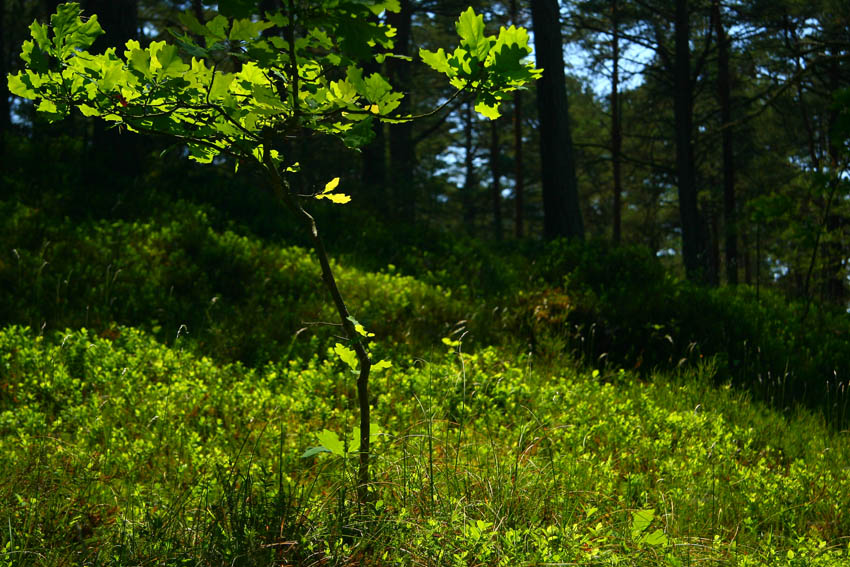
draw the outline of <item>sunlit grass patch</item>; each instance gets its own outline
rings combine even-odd
[[[383,432],[376,440],[372,505],[356,503],[355,454],[322,453],[302,459],[305,450],[319,445],[324,429],[351,440],[356,396],[350,374],[334,357],[284,361],[256,369],[222,364],[162,345],[141,332],[123,326],[102,337],[83,330],[42,337],[15,326],[0,333],[0,447],[4,455],[0,488],[3,558],[7,565],[132,564],[350,565],[367,563],[413,565],[528,565],[546,563],[621,565],[839,565],[847,561],[849,480],[844,473],[850,450],[846,435],[832,433],[812,415],[781,416],[732,389],[714,388],[711,365],[645,382],[626,372],[584,374],[570,366],[555,369],[492,347],[469,353],[451,339],[427,361],[396,359],[392,368],[375,376],[373,410]]]

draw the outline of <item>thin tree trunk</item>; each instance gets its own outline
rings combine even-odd
[[[744,281],[746,285],[752,285],[753,281],[752,266],[752,261],[751,257],[752,255],[750,238],[745,230],[741,234],[741,242],[743,250],[740,256],[743,263],[744,275]]]
[[[134,135],[112,126],[107,122],[98,120],[93,123],[91,145],[88,149],[91,161],[100,165],[86,170],[91,175],[87,180],[91,208],[102,213],[111,213],[120,202],[120,194],[116,194],[116,180],[120,180],[118,187],[123,187],[139,177],[141,166],[139,156],[142,140]],[[87,13],[97,15],[105,33],[96,40],[92,47],[93,52],[102,52],[109,47],[124,45],[128,39],[138,39],[138,0],[88,0],[84,5]]]
[[[524,173],[522,119],[522,97],[520,91],[515,91],[513,98],[513,123],[514,145],[514,189],[515,211],[515,235],[518,239],[524,236]],[[517,0],[510,0],[511,21],[514,26],[520,27]]]
[[[523,148],[522,119],[522,94],[518,91],[514,93],[513,131],[514,137],[514,188],[515,210],[515,235],[518,239],[524,236],[524,171]]]
[[[614,189],[613,198],[613,241],[616,245],[621,243],[622,186],[621,171],[622,138],[619,93],[619,62],[620,56],[619,33],[619,21],[618,0],[612,0],[612,68],[611,114],[612,112],[611,133],[612,167]]]
[[[417,198],[413,176],[415,164],[415,152],[412,134],[412,123],[408,123],[389,125],[390,182],[393,192],[394,207],[401,221],[411,223],[415,220],[416,204]],[[387,13],[387,23],[397,30],[394,42],[394,53],[409,56],[412,18],[412,6],[410,0],[401,0],[401,10],[397,13]],[[397,90],[406,94],[397,111],[403,115],[410,113],[411,107],[410,95],[411,85],[410,63],[394,58],[388,58],[386,64],[390,81]]]
[[[374,120],[372,125],[373,139],[361,149],[361,164],[360,179],[362,188],[368,204],[373,210],[382,216],[388,215],[390,211],[388,204],[386,185],[387,181],[387,138],[385,134],[385,124],[378,120]],[[375,61],[371,61],[363,65],[364,77],[381,72],[381,65]],[[372,22],[378,22],[378,16],[372,16]]]
[[[6,4],[5,0],[0,0],[0,143],[3,143],[3,133],[7,132],[11,126],[10,103],[10,94],[7,83],[6,76],[9,70],[8,65],[9,60],[6,43],[6,23],[5,19],[6,9]]]
[[[501,149],[499,133],[499,120],[494,120],[490,122],[491,133],[490,156],[489,162],[492,181],[491,191],[493,212],[493,228],[495,240],[501,240],[503,236],[503,225],[501,201],[501,170],[500,166],[501,156]]]
[[[364,503],[369,500],[370,468],[370,449],[371,427],[369,395],[369,377],[372,363],[369,353],[354,325],[353,321],[336,282],[328,256],[314,219],[301,205],[284,178],[280,174],[268,153],[264,155],[263,164],[276,197],[280,203],[294,214],[311,236],[312,244],[320,264],[323,282],[330,295],[351,348],[355,351],[359,364],[357,383],[358,401],[360,417],[360,442],[357,492],[359,502]],[[265,148],[270,148],[272,144],[270,134],[266,134]]]
[[[723,192],[726,280],[729,285],[738,285],[738,273],[737,220],[735,186],[735,173],[731,105],[731,78],[729,56],[728,38],[724,29],[720,4],[720,0],[713,0],[712,7],[714,14],[715,29],[718,45],[718,98],[720,105],[721,137],[723,172]]]
[[[464,140],[464,168],[465,172],[464,183],[462,190],[462,196],[463,220],[466,232],[471,235],[475,234],[475,225],[476,209],[475,202],[477,183],[474,166],[473,128],[474,124],[473,119],[473,99],[470,98],[464,105],[463,110]]]
[[[704,281],[707,275],[707,269],[705,240],[698,210],[697,191],[695,177],[692,139],[693,127],[693,83],[691,78],[689,9],[687,0],[675,0],[675,43],[674,74],[674,100],[676,163],[680,218],[682,234],[682,254],[687,277],[693,281]]]
[[[719,285],[719,278],[721,258],[720,249],[720,217],[719,213],[713,205],[707,215],[707,229],[706,233],[707,237],[707,243],[709,250],[709,265],[708,282],[712,285]]]
[[[824,247],[824,289],[827,300],[837,305],[845,305],[847,298],[846,274],[843,265],[846,255],[846,246],[841,242],[836,242],[830,235],[839,230],[847,222],[841,214],[825,214],[824,228],[825,232]],[[836,173],[842,170],[842,166],[838,148],[833,137],[829,136],[827,143],[827,149],[830,162],[830,181],[831,193],[840,182]],[[841,87],[841,68],[838,59],[834,59],[829,65],[828,73],[830,92],[837,92]],[[838,121],[840,110],[834,105],[828,115],[828,123],[830,127]]]
[[[191,4],[192,10],[195,16],[199,22],[203,23],[205,22],[204,11],[203,5],[201,0],[192,0]],[[267,5],[272,3],[264,0],[260,3],[261,10],[271,10],[271,7]]]
[[[572,140],[563,58],[559,8],[556,0],[531,0],[531,6],[537,66],[544,69],[542,78],[537,82],[537,100],[540,119],[541,174],[544,215],[544,237],[549,240],[561,237],[583,238],[584,232],[578,197],[574,152]]]

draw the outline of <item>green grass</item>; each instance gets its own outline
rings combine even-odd
[[[807,324],[777,294],[704,290],[673,279],[645,252],[601,246],[519,244],[502,252],[448,238],[401,249],[386,230],[344,252],[335,269],[355,316],[376,336],[373,353],[394,366],[372,377],[373,415],[382,432],[375,440],[371,505],[356,502],[355,453],[301,455],[334,435],[348,443],[357,422],[354,377],[330,350],[338,338],[315,260],[303,248],[261,240],[243,228],[214,221],[216,213],[185,202],[173,203],[152,219],[61,221],[44,209],[0,202],[0,283],[8,292],[0,305],[0,566],[316,566],[713,565],[850,566],[850,440],[846,426],[846,317],[816,310]],[[798,387],[810,387],[813,401],[828,370],[830,401],[812,411],[793,402]],[[537,262],[521,259],[530,250]]]
[[[352,380],[339,362],[321,357],[271,364],[259,369],[219,364],[160,344],[142,332],[120,326],[102,338],[85,331],[70,331],[46,338],[14,326],[0,333],[0,449],[4,456],[0,470],[0,565],[522,565],[555,564],[634,565],[850,565],[850,476],[850,442],[807,412],[784,417],[731,388],[714,388],[711,364],[644,382],[628,372],[587,374],[570,365],[546,366],[506,350],[487,348],[466,354],[459,344],[436,350],[426,360],[396,359],[394,368],[374,377],[374,414],[383,431],[375,445],[374,508],[360,508],[354,500],[354,458],[327,454],[301,459],[323,429],[350,436],[356,413]]]

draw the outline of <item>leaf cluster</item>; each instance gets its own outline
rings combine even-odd
[[[398,2],[341,2],[329,0],[293,10],[266,13],[263,17],[228,18],[220,14],[203,23],[188,11],[179,18],[183,29],[171,31],[176,43],[153,41],[147,47],[132,39],[120,50],[113,47],[98,55],[86,51],[103,31],[95,16],[85,17],[78,3],[61,4],[49,25],[34,23],[21,55],[27,67],[7,79],[12,94],[39,101],[37,108],[52,120],[62,119],[75,107],[86,116],[96,116],[134,132],[163,134],[188,145],[191,159],[207,164],[220,154],[262,162],[267,158],[280,165],[284,160],[269,140],[318,134],[340,138],[348,147],[360,147],[373,136],[372,119],[401,123],[414,117],[397,113],[402,97],[380,73],[366,73],[362,63],[386,57],[377,51],[392,49],[395,30],[375,16],[398,8]],[[523,59],[529,51],[526,31],[512,28],[493,38],[483,36],[483,20],[470,9],[462,15],[457,27],[462,39],[447,73],[457,90],[472,89],[478,94],[480,111],[492,117],[504,93],[538,76]]]
[[[542,76],[542,71],[525,59],[531,52],[528,33],[524,28],[511,27],[501,27],[498,35],[486,35],[482,14],[477,16],[471,7],[460,15],[456,25],[457,33],[461,39],[458,47],[450,55],[441,48],[436,51],[420,49],[420,56],[427,65],[448,77],[452,86],[458,89],[470,89],[476,96],[475,110],[491,120],[500,117],[499,106],[509,93]]]

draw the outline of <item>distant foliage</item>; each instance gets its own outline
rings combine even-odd
[[[166,213],[147,221],[51,222],[42,211],[13,203],[1,204],[0,236],[10,247],[0,255],[0,280],[9,291],[0,302],[2,320],[22,322],[49,331],[81,325],[102,333],[119,324],[142,326],[169,344],[177,341],[218,359],[258,365],[277,357],[306,353],[318,349],[335,334],[335,327],[318,324],[334,319],[321,287],[319,265],[300,247],[276,247],[230,230],[215,230],[205,210],[181,201],[171,205]],[[400,347],[433,344],[457,321],[464,318],[464,310],[447,290],[392,272],[368,272],[334,264],[345,281],[344,289],[370,331]]]
[[[774,291],[762,289],[758,297],[752,287],[705,288],[672,277],[646,248],[615,247],[599,241],[584,245],[565,242],[553,244],[539,263],[540,276],[559,291],[561,305],[558,319],[538,311],[545,295],[532,296],[528,303],[530,331],[559,335],[590,362],[648,369],[673,367],[712,356],[718,365],[718,379],[749,388],[784,409],[800,402],[824,408],[828,416],[843,421],[850,419],[846,385],[850,371],[850,323],[844,313],[825,307],[803,319],[804,304],[790,303]],[[845,390],[837,392],[843,382]]]

